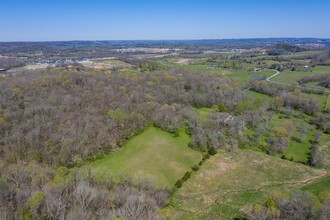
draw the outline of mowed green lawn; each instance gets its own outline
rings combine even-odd
[[[141,134],[134,137],[124,146],[117,151],[110,154],[104,158],[93,162],[91,166],[92,170],[98,172],[110,172],[116,181],[120,175],[131,177],[133,181],[145,176],[152,179],[158,187],[170,187],[174,186],[175,182],[183,176],[186,171],[190,170],[192,165],[198,163],[201,159],[203,155],[199,152],[191,149],[187,146],[191,138],[186,134],[182,134],[178,137],[174,137],[170,134],[154,127],[150,127]]]

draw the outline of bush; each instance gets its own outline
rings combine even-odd
[[[189,171],[187,171],[182,178],[182,181],[187,181],[191,176],[191,172]]]
[[[179,137],[180,135],[179,129],[178,131],[176,131],[173,135],[173,137]]]
[[[181,179],[179,180],[175,183],[175,187],[177,188],[181,188],[182,186],[183,181]]]
[[[194,164],[192,167],[193,172],[194,171],[198,171],[200,167],[198,165]]]
[[[210,155],[209,154],[205,154],[203,158],[204,162],[205,160],[210,158]]]
[[[301,143],[302,141],[300,138],[296,137],[292,137],[291,139],[296,142]]]
[[[208,155],[213,155],[217,154],[217,152],[215,148],[213,147],[211,147],[208,152],[210,154]]]

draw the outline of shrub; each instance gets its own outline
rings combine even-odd
[[[180,135],[179,129],[178,131],[176,131],[173,135],[173,137],[179,137]]]
[[[39,213],[39,211],[38,211],[42,205],[44,197],[44,193],[40,191],[37,191],[29,198],[27,202],[30,209],[31,217],[36,218],[38,217]]]
[[[181,179],[179,180],[175,183],[175,187],[177,188],[181,188],[182,186],[183,181]]]
[[[194,164],[192,167],[193,172],[194,171],[198,171],[200,167],[198,165]]]
[[[182,178],[182,181],[187,181],[191,176],[191,172],[189,171],[187,171]]]
[[[209,154],[205,154],[203,158],[203,160],[209,159],[210,157],[210,155]]]
[[[302,141],[300,138],[296,137],[292,137],[291,139],[296,142],[301,143]]]
[[[217,152],[215,148],[213,147],[211,147],[208,152],[210,154],[208,155],[213,155],[217,154]]]

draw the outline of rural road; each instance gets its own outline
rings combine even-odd
[[[266,81],[270,81],[270,79],[278,75],[280,72],[276,70],[276,73],[267,78],[266,77]]]

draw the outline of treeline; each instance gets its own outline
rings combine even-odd
[[[298,83],[301,85],[303,85],[309,82],[317,82],[319,87],[320,86],[327,88],[330,88],[330,74],[315,74],[313,75],[306,76],[298,80]]]
[[[92,219],[114,219],[118,218],[125,219],[161,219],[161,208],[167,205],[169,194],[169,190],[161,189],[155,189],[152,183],[147,179],[140,178],[139,182],[134,184],[129,179],[123,179],[119,182],[114,182],[110,175],[103,175],[74,171],[70,171],[62,166],[55,170],[51,168],[32,163],[19,162],[16,164],[6,165],[0,162],[0,170],[1,174],[0,183],[0,215],[6,219],[79,219],[83,220]]]
[[[292,92],[288,92],[284,91],[281,89],[276,88],[276,86],[270,86],[268,82],[264,80],[259,80],[255,81],[252,81],[249,85],[250,89],[257,92],[272,96],[276,96],[280,97],[283,101],[284,106],[288,106],[301,111],[307,114],[312,115],[316,113],[318,109],[318,102],[312,98],[305,95],[298,90],[296,90]]]
[[[291,52],[291,53],[298,52],[306,51],[308,49],[299,46],[287,43],[282,42],[271,46],[270,48],[269,46],[267,53],[269,54],[267,55],[275,56],[288,53]]]
[[[316,196],[308,192],[301,191],[297,191],[288,196],[283,196],[279,195],[269,199],[263,204],[256,204],[251,207],[248,211],[248,219],[254,220],[258,219],[267,219],[272,220],[279,219],[314,220],[324,220],[329,219],[330,213],[330,202],[328,193],[324,193],[320,195],[320,198],[316,198]]]
[[[23,66],[23,65],[27,62],[22,59],[14,58],[1,58],[0,61],[0,68],[4,69],[6,70],[11,68]]]

